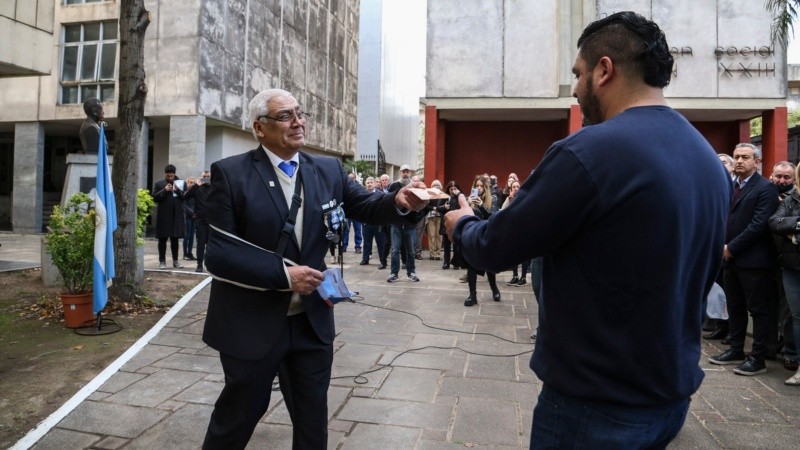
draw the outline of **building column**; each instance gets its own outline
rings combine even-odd
[[[570,106],[568,121],[568,134],[571,134],[581,129],[583,121],[583,117],[582,113],[580,109],[580,105],[575,104]]]
[[[13,233],[33,234],[42,232],[43,188],[44,160],[44,128],[40,122],[21,122],[15,124],[14,147],[14,164],[11,220]]]
[[[771,176],[772,169],[777,162],[786,160],[788,156],[788,113],[786,107],[777,107],[773,110],[762,113],[762,171],[764,176]]]
[[[205,116],[171,116],[170,121],[168,162],[176,167],[178,177],[184,180],[191,176],[197,177],[205,166],[206,126]]]
[[[444,123],[438,119],[438,114],[436,106],[425,106],[425,162],[424,178],[428,184],[435,179],[439,179],[443,185],[447,182],[444,178],[444,162],[445,158],[444,149]]]

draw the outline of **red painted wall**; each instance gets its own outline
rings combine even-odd
[[[721,153],[732,154],[734,147],[740,142],[740,124],[737,120],[732,122],[694,122],[692,124],[708,141],[714,149],[716,153]]]
[[[563,138],[568,125],[565,120],[546,122],[446,122],[445,133],[444,183],[454,179],[466,190],[477,174],[486,172],[497,175],[499,185],[504,188],[507,175],[511,172],[517,173],[521,180],[525,179],[542,158],[548,147],[554,142]]]

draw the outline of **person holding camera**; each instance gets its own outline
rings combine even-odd
[[[159,264],[159,269],[166,269],[166,243],[169,238],[174,268],[183,268],[178,259],[179,240],[185,236],[185,224],[183,207],[184,187],[183,181],[176,176],[176,167],[170,163],[164,169],[165,177],[154,184],[152,195],[157,205],[156,214],[156,236],[158,240]]]
[[[204,271],[203,264],[206,244],[208,237],[208,226],[206,206],[206,200],[210,186],[210,171],[204,170],[194,184],[186,192],[184,198],[187,201],[191,199],[194,203],[194,229],[196,237],[196,244],[197,252],[196,256],[197,266],[195,272],[200,273]]]

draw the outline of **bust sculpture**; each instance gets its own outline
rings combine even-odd
[[[98,154],[100,125],[104,118],[104,112],[101,102],[96,98],[90,98],[83,102],[83,107],[86,117],[80,128],[79,134],[82,147],[82,152],[86,154]]]

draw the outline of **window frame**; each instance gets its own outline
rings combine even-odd
[[[58,104],[64,105],[75,104],[82,104],[87,98],[96,97],[104,102],[116,100],[116,82],[118,74],[119,33],[117,20],[96,21],[62,24],[60,60],[58,78],[59,83],[58,96]],[[90,78],[84,78],[84,51],[90,47],[94,47],[93,69]],[[103,69],[110,67],[102,65],[104,61],[103,57],[109,44],[114,50],[112,74],[103,78]],[[67,66],[67,51],[74,52],[74,58],[69,59],[74,65],[71,80],[65,80],[65,70]],[[95,24],[99,26],[97,39],[86,40],[86,27]],[[67,43],[67,29],[79,26],[79,39]],[[113,40],[104,36],[108,26],[115,26]],[[76,89],[75,102],[67,98],[67,92]],[[84,95],[84,90],[94,88],[94,94]]]

